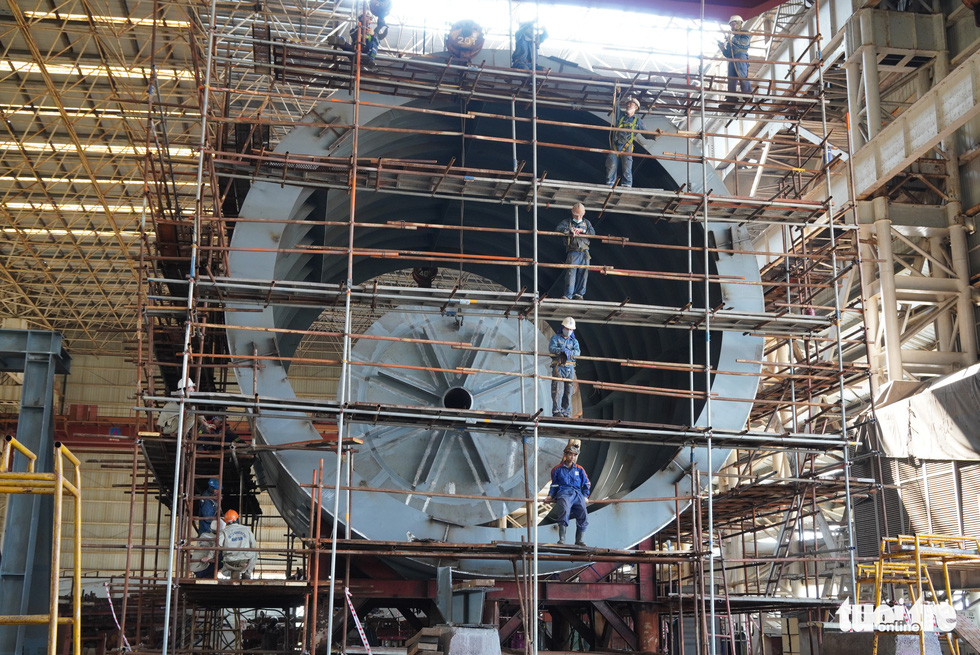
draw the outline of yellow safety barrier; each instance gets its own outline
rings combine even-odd
[[[71,624],[74,655],[81,655],[81,494],[80,461],[63,445],[55,442],[54,473],[35,473],[37,456],[10,435],[5,440],[0,457],[0,493],[17,494],[52,494],[54,498],[54,508],[51,562],[50,604],[48,614],[0,616],[0,625],[38,625],[47,624],[49,628],[49,653],[57,653],[58,624]],[[73,600],[72,614],[70,618],[58,616],[59,578],[61,559],[61,546],[63,503],[65,491],[75,499],[73,521],[74,525]],[[9,469],[16,452],[28,459],[27,472],[14,472]],[[73,482],[65,478],[65,459],[69,462],[73,471]]]
[[[948,602],[952,602],[949,568],[950,564],[974,562],[980,562],[980,538],[974,537],[943,535],[901,535],[884,539],[881,543],[879,560],[873,564],[859,565],[855,598],[860,599],[861,585],[874,584],[873,602],[875,607],[882,605],[883,588],[887,585],[903,585],[910,598],[926,600],[927,595],[934,602],[938,602],[939,597],[928,567],[942,566],[942,589]],[[951,633],[943,634],[952,655],[959,655],[959,644]],[[919,630],[903,634],[919,634],[920,652],[925,653],[926,625],[920,625]],[[872,655],[877,655],[879,632],[874,633]]]

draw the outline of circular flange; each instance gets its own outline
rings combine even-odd
[[[596,358],[579,364],[578,378],[612,385],[580,385],[582,410],[585,417],[738,429],[744,427],[755,393],[758,365],[745,362],[762,360],[762,338],[734,332],[706,334],[679,329],[640,328],[580,319],[577,331],[584,353]],[[609,213],[596,226],[601,234],[620,236],[630,243],[699,244],[708,238],[722,250],[709,264],[679,248],[651,252],[599,243],[593,245],[593,260],[616,270],[644,270],[717,275],[711,298],[705,298],[702,285],[638,276],[591,276],[588,299],[672,306],[716,307],[720,303],[743,311],[764,311],[760,286],[726,282],[759,280],[754,257],[723,252],[739,237],[730,223],[684,224]],[[242,217],[291,219],[284,223],[240,221],[236,226],[229,256],[231,276],[253,279],[344,283],[348,274],[347,258],[317,254],[325,246],[346,247],[349,228],[321,224],[324,216],[346,221],[349,199],[345,193],[259,182],[252,185],[242,209]],[[364,493],[355,494],[352,527],[356,535],[377,540],[403,540],[412,536],[456,543],[520,541],[526,528],[507,526],[500,518],[517,503],[413,498],[409,493]],[[689,494],[725,461],[727,451],[586,441],[579,460],[593,478],[594,498],[639,500]],[[447,163],[460,152],[458,106],[362,94],[360,124],[394,130],[363,130],[359,143],[359,157],[417,159]],[[243,394],[286,399],[296,396],[289,382],[288,357],[295,353],[300,338],[287,332],[264,332],[255,328],[308,329],[321,311],[299,307],[232,308],[226,317],[232,356],[274,355],[261,368],[236,370]],[[525,497],[523,486],[514,484],[514,437],[480,433],[438,451],[469,490],[510,488],[515,497]],[[402,492],[419,483],[464,494],[444,475],[430,476],[418,462],[434,438],[427,434],[395,437],[354,425],[370,441],[412,441],[413,462],[395,462],[393,453],[376,458],[377,444],[364,444],[376,454],[355,456],[353,485],[374,489],[379,480]],[[318,464],[305,453],[278,449],[260,454],[262,480],[293,531],[307,534],[310,509],[308,485]],[[673,519],[677,505],[672,501],[605,505],[590,512],[589,545],[622,549],[637,543]],[[357,221],[378,224],[400,219],[424,224],[458,224],[461,210],[457,201],[358,190]],[[350,125],[353,120],[350,105],[330,101],[317,106],[275,149],[279,152],[336,157],[350,157],[350,141],[342,131],[319,129],[318,124]],[[635,162],[635,186],[703,190],[701,166],[678,161],[668,151],[677,147],[666,137],[653,142],[639,137],[637,149],[665,158]],[[514,225],[514,210],[501,204],[466,202],[465,223],[480,230],[465,233],[464,252],[490,257],[514,255],[515,243],[495,230]],[[605,132],[586,133],[573,122],[607,125],[607,117],[539,106],[539,140],[603,149]],[[421,251],[446,249],[444,230],[408,230],[357,227],[356,242],[366,248]],[[551,178],[585,182],[603,179],[603,157],[540,148],[539,165]],[[276,445],[321,438],[306,416],[258,416],[253,421],[255,439]],[[641,361],[673,361],[687,365],[689,359],[735,375],[716,373],[710,377],[711,415],[701,400],[682,397],[693,382],[689,375],[629,364]],[[467,151],[467,166],[508,171],[513,158],[509,143],[490,139]],[[521,287],[533,288],[531,269],[502,267],[473,265],[466,268],[514,292]],[[474,387],[444,379],[417,403],[429,407],[467,401],[457,388],[469,393],[477,411],[481,401]],[[379,275],[417,264],[356,254],[352,282],[358,286]],[[561,449],[545,442],[536,454],[529,443],[529,476],[547,482],[546,469],[558,461]],[[565,256],[560,239],[535,241],[525,233],[517,239],[522,254],[539,249],[538,260],[556,262]],[[510,575],[510,562],[461,559],[452,564],[459,570],[488,575]],[[507,323],[530,332],[526,320],[489,318],[471,339],[490,338]],[[491,136],[510,137],[510,123],[477,120],[467,125]],[[552,229],[568,212],[540,207],[537,214],[541,229]],[[558,270],[539,269],[541,294],[557,287]],[[352,371],[353,392],[370,396],[371,378]],[[677,388],[680,394],[629,392],[615,386]],[[648,130],[673,131],[667,119],[644,117]],[[509,52],[484,52],[489,64],[507,66]],[[549,413],[549,389],[543,380],[537,408]],[[724,185],[709,168],[706,185],[717,193]],[[539,540],[554,541],[555,527],[542,525]],[[486,113],[508,114],[509,104],[483,106]],[[541,572],[560,570],[568,564],[541,561]],[[333,490],[325,490],[321,502],[326,511],[334,505]],[[391,352],[394,360],[421,358],[417,352]],[[530,140],[527,124],[518,122],[518,139]],[[707,378],[696,374],[693,390],[703,392]],[[324,470],[335,470],[335,456],[325,453]],[[531,217],[521,212],[520,227],[529,232]],[[363,361],[385,363],[385,359],[362,353]],[[418,111],[400,112],[397,105],[413,105]],[[355,354],[371,347],[362,341],[355,346]],[[531,152],[519,149],[518,158],[530,159]],[[501,465],[501,474],[480,471]]]

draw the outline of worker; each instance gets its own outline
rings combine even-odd
[[[624,102],[623,108],[617,108],[615,124],[616,131],[612,132],[610,140],[612,151],[607,157],[606,164],[606,181],[609,186],[614,186],[618,175],[621,175],[621,187],[628,188],[632,187],[633,180],[632,171],[632,156],[637,130],[645,130],[644,122],[635,114],[640,106],[639,100],[634,96],[628,96]]]
[[[214,553],[216,535],[210,532],[203,535],[199,538],[191,541],[191,548],[189,552],[189,571],[197,578],[213,578],[215,567],[215,551]]]
[[[531,70],[537,58],[537,51],[539,46],[547,37],[547,30],[543,29],[539,31],[536,30],[533,22],[524,22],[515,34],[515,43],[512,58],[512,68],[526,70]],[[537,70],[543,70],[543,66],[537,66]]]
[[[581,352],[579,343],[574,334],[576,326],[574,318],[568,316],[563,320],[561,330],[553,335],[549,344],[549,352],[554,356],[553,363],[553,375],[556,379],[552,379],[553,417],[570,417],[575,375],[575,360]]]
[[[566,272],[563,299],[583,300],[586,290],[589,270],[585,267],[590,263],[589,242],[589,237],[595,235],[595,231],[591,223],[585,217],[585,206],[580,202],[573,205],[571,211],[571,217],[565,219],[556,227],[556,231],[565,235],[566,243],[566,255],[565,264],[570,266]]]
[[[743,23],[742,16],[734,15],[728,20],[731,31],[723,41],[718,41],[723,54],[728,60],[728,92],[733,93],[737,89],[743,93],[752,93],[752,85],[748,78],[748,54],[751,40],[751,36],[742,29]],[[733,109],[737,100],[729,94],[722,108]]]
[[[575,545],[585,546],[584,535],[588,524],[587,499],[592,488],[586,470],[576,463],[580,448],[580,441],[573,439],[565,447],[561,463],[553,468],[551,476],[552,481],[545,502],[555,502],[558,513],[557,521],[559,536],[557,544],[564,544],[569,518],[574,518],[576,522],[576,530]]]
[[[215,527],[214,522],[217,516],[218,508],[217,500],[220,489],[220,485],[217,479],[211,477],[208,482],[199,504],[198,514],[199,520],[198,534],[202,536],[214,532]]]
[[[377,54],[381,34],[375,32],[374,16],[368,11],[364,11],[359,16],[357,22],[349,32],[355,49],[359,39],[361,43],[361,66],[368,70],[374,70],[376,66],[375,58]],[[383,32],[387,34],[387,27]]]
[[[256,565],[257,555],[254,549],[258,546],[251,530],[238,522],[239,514],[234,510],[228,510],[224,515],[225,526],[221,529],[218,539],[219,549],[241,549],[222,552],[221,563],[221,572],[234,579],[250,579],[250,574]]]

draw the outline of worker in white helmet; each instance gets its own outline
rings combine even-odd
[[[551,339],[549,345],[549,351],[553,356],[553,370],[554,378],[552,382],[553,416],[558,417],[570,417],[575,378],[575,360],[581,353],[580,346],[574,334],[576,326],[574,318],[567,317],[563,320],[561,329]]]
[[[634,96],[629,96],[624,99],[622,108],[617,108],[614,125],[616,131],[610,133],[610,145],[613,152],[607,156],[606,167],[606,181],[609,186],[613,186],[619,173],[621,188],[631,188],[633,183],[632,165],[634,146],[637,131],[642,131],[646,129],[642,121],[636,113],[640,107],[640,101]]]
[[[545,502],[555,502],[558,515],[556,522],[558,526],[559,537],[557,543],[564,544],[569,518],[576,519],[576,532],[575,545],[585,546],[584,535],[588,524],[587,499],[591,490],[590,480],[584,468],[576,463],[580,448],[580,442],[576,439],[571,439],[565,449],[562,460],[552,471],[552,482]]]
[[[748,77],[748,54],[751,41],[751,37],[743,28],[744,21],[740,15],[733,15],[729,20],[730,31],[724,40],[719,42],[723,54],[728,60],[728,92],[734,92],[738,90],[743,93],[752,93],[752,85]],[[735,99],[730,95],[727,100],[729,106],[734,107]]]

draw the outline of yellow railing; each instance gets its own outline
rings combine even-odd
[[[74,655],[81,655],[81,495],[80,462],[63,444],[55,443],[54,473],[35,473],[36,455],[11,436],[5,438],[0,457],[0,493],[15,494],[52,494],[54,498],[53,530],[51,560],[50,602],[48,614],[0,616],[0,625],[49,625],[49,653],[57,653],[58,624],[71,624]],[[58,616],[59,583],[60,578],[63,502],[65,492],[74,497],[73,600],[71,618]],[[28,459],[27,472],[13,472],[10,466],[17,452]],[[73,482],[65,478],[65,459],[69,462],[73,471]]]
[[[942,567],[942,587],[946,600],[951,603],[953,599],[950,581],[949,565],[980,561],[980,538],[963,536],[939,535],[900,535],[882,540],[879,560],[873,564],[859,565],[858,582],[855,597],[860,600],[862,585],[874,584],[873,602],[876,607],[882,604],[885,585],[897,585],[904,586],[910,598],[925,600],[928,595],[933,603],[941,597],[933,582],[929,567]],[[941,636],[946,640],[950,652],[954,655],[959,655],[959,644],[952,634],[947,633]],[[921,653],[926,653],[926,625],[920,625],[918,631],[909,631],[919,635]],[[874,633],[872,655],[877,655],[879,633]]]

